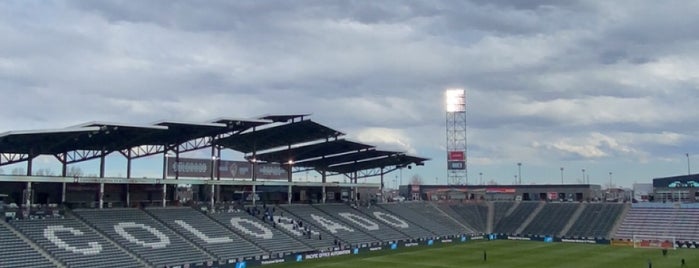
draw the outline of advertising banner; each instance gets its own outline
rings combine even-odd
[[[466,165],[465,161],[448,161],[448,170],[462,170],[466,169]]]
[[[177,159],[173,157],[167,158],[166,173],[168,177],[172,177],[177,176],[181,177],[210,178],[245,179],[252,179],[253,173],[252,163],[241,161],[219,160],[188,158],[181,158]],[[288,172],[278,164],[261,163],[256,165],[256,179],[285,180],[288,178]],[[213,166],[218,167],[217,171],[212,169]]]
[[[493,187],[491,188],[486,188],[486,193],[502,193],[513,194],[517,191],[516,190],[515,188],[509,188]]]
[[[448,160],[451,161],[465,161],[465,153],[462,151],[449,151],[448,154]]]

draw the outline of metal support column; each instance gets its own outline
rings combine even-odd
[[[385,200],[384,183],[384,167],[381,167],[380,176],[380,186],[381,202],[384,202]]]
[[[104,182],[103,182],[105,175],[105,151],[101,149],[100,156],[100,162],[99,171],[100,185],[99,189],[98,198],[99,209],[103,209],[104,205]]]
[[[216,186],[213,182],[215,179],[215,174],[216,174],[215,170],[217,169],[216,164],[216,160],[215,147],[213,144],[211,147],[210,157],[211,161],[210,172],[210,179],[212,183],[211,185],[211,205],[213,210],[215,203],[216,199],[217,201],[216,190]]]
[[[103,205],[104,187],[104,182],[101,181],[100,184],[98,198],[99,196],[99,209],[103,209]]]
[[[61,204],[64,204],[66,200],[66,183],[64,182],[62,182],[62,189],[61,200]],[[61,159],[62,167],[62,176],[64,179],[67,175],[67,164],[65,160],[66,159]]]
[[[327,199],[326,192],[326,187],[324,184],[322,187],[322,203],[325,204],[326,202],[326,197]]]
[[[291,204],[292,202],[292,196],[293,198],[292,190],[292,186],[290,183],[288,186],[288,204]]]
[[[162,207],[166,207],[167,193],[167,185],[163,179],[162,184]]]
[[[31,204],[32,198],[32,184],[31,182],[27,182],[26,186],[25,203],[24,201],[27,211],[30,211]]]
[[[252,190],[251,197],[252,205],[255,206],[256,204],[257,191],[256,186],[254,183],[252,186]]]
[[[127,169],[126,174],[127,182],[125,188],[126,186],[126,206],[128,207],[132,206],[130,204],[130,188],[131,168],[131,163],[132,159],[131,156],[132,152],[130,148],[127,153]]]
[[[212,183],[210,185],[210,204],[211,208],[210,211],[213,212],[215,211],[215,207],[214,190],[215,189],[214,186],[213,181],[211,181]]]

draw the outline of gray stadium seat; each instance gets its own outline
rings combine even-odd
[[[12,223],[15,227],[62,263],[70,267],[142,267],[143,265],[124,251],[75,218],[68,217],[63,219],[59,218],[39,219],[34,220],[16,221]]]
[[[122,208],[121,209],[85,210],[74,210],[75,214],[106,235],[144,260],[151,265],[158,267],[191,263],[203,263],[215,260],[215,257],[209,255],[173,231],[154,219],[143,211],[138,209]]]

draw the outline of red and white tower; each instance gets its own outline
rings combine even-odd
[[[465,91],[464,89],[448,89],[445,94],[446,98],[446,122],[447,176],[448,184],[455,185],[468,184],[467,159],[467,149]]]

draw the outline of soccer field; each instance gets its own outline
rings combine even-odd
[[[667,256],[663,257],[660,249],[637,249],[625,247],[612,247],[608,245],[596,245],[565,243],[547,243],[539,242],[498,240],[496,241],[478,241],[434,247],[404,248],[396,250],[305,261],[300,263],[289,263],[267,266],[276,268],[287,267],[396,267],[404,268],[415,267],[506,267],[510,268],[545,267],[578,268],[587,267],[593,268],[606,267],[630,267],[647,268],[649,259],[654,267],[680,267],[682,257],[686,260],[686,267],[699,267],[699,249],[687,249],[669,250]],[[487,260],[483,261],[484,250],[487,254]]]

